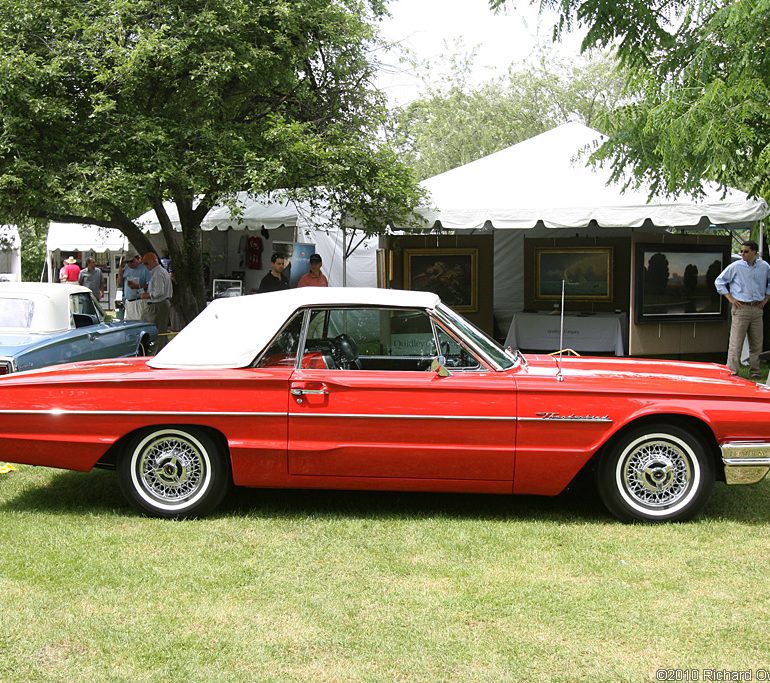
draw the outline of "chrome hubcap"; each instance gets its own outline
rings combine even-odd
[[[177,436],[162,436],[147,444],[138,463],[138,475],[145,489],[155,498],[168,502],[181,502],[195,495],[205,480],[206,469],[204,459],[200,451],[193,443]]]
[[[629,495],[639,503],[645,506],[655,508],[671,506],[687,495],[692,481],[691,461],[685,450],[677,444],[667,440],[650,440],[639,445],[627,455],[623,468],[623,478]]]

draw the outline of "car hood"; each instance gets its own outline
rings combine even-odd
[[[733,395],[760,390],[766,392],[768,387],[733,375],[726,366],[715,363],[629,358],[601,357],[556,357],[541,355],[526,356],[527,366],[521,370],[523,376],[556,378],[560,373],[566,385],[572,383],[590,384],[597,388],[617,391],[662,394],[682,394]]]

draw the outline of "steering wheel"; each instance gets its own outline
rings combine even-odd
[[[342,369],[359,369],[357,346],[353,339],[346,334],[341,334],[333,339],[334,344],[333,349],[335,360]]]

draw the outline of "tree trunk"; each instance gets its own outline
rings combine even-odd
[[[177,256],[171,255],[174,268],[175,283],[173,303],[185,326],[206,307],[206,296],[203,267],[201,230],[200,221],[194,221],[188,224],[182,223],[182,247],[178,252]],[[178,271],[177,263],[181,263],[181,267]]]
[[[192,211],[192,197],[176,196],[175,200],[182,230],[181,235],[176,231],[164,208],[161,200],[157,199],[153,203],[169,253],[172,264],[174,288],[172,305],[182,326],[186,325],[206,307],[206,297],[203,273],[201,226],[202,217],[205,213]]]

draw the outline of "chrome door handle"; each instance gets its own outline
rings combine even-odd
[[[290,391],[293,396],[300,396],[308,394],[317,395],[328,395],[329,391],[325,389],[312,390],[308,389],[292,388]]]

